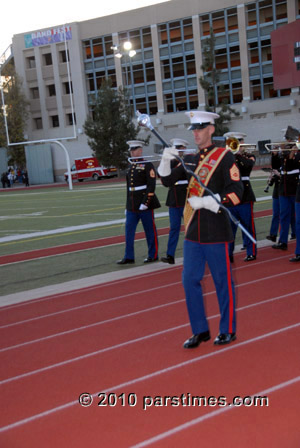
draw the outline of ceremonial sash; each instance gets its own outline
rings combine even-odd
[[[207,186],[215,170],[225,155],[229,150],[224,150],[224,148],[215,148],[209,152],[203,160],[199,162],[196,168],[195,173],[199,176],[202,183]],[[195,177],[191,177],[188,187],[184,211],[184,217],[185,235],[196,211],[192,208],[187,199],[192,196],[202,197],[204,193],[204,188],[200,184]]]

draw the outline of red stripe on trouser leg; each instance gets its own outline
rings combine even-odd
[[[225,243],[226,257],[227,277],[228,290],[229,300],[229,320],[228,325],[229,333],[233,333],[233,323],[234,307],[234,303],[232,285],[232,278],[230,262],[229,255],[229,243]]]

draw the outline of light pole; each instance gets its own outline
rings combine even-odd
[[[132,48],[132,43],[129,41],[127,41],[123,43],[122,47],[119,45],[115,45],[110,48],[114,50],[114,56],[120,59],[124,56],[125,56],[125,71],[126,87],[128,88],[129,81],[128,70],[128,58],[129,56],[130,68],[130,74],[132,97],[133,103],[133,107],[135,110],[134,91],[134,85],[133,81],[132,72],[131,58],[135,56],[136,55],[136,51]]]

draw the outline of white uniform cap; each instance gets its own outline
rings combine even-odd
[[[218,114],[210,112],[204,111],[199,111],[195,110],[195,111],[184,112],[189,117],[191,125],[188,129],[190,130],[197,129],[202,129],[206,127],[211,124],[213,125],[215,123],[215,119],[219,118],[220,117]]]
[[[128,141],[126,142],[129,147],[129,151],[142,147],[142,149],[145,143],[143,141],[135,140],[131,140],[133,141]]]
[[[228,138],[234,138],[239,139],[237,140],[243,139],[248,136],[246,135],[248,134],[240,133],[242,132],[238,132],[232,131],[234,132],[228,132],[223,135],[223,137]]]
[[[190,143],[182,139],[178,138],[174,138],[170,140],[171,145],[175,147],[178,146],[182,146],[187,147],[189,144]]]

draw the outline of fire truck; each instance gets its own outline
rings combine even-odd
[[[105,167],[99,164],[97,158],[93,157],[84,157],[82,158],[75,159],[74,163],[71,168],[72,180],[76,180],[80,181],[87,180],[98,180],[104,178],[117,177],[117,168],[112,166],[110,167]],[[64,174],[66,182],[68,180],[68,172],[65,172]]]

